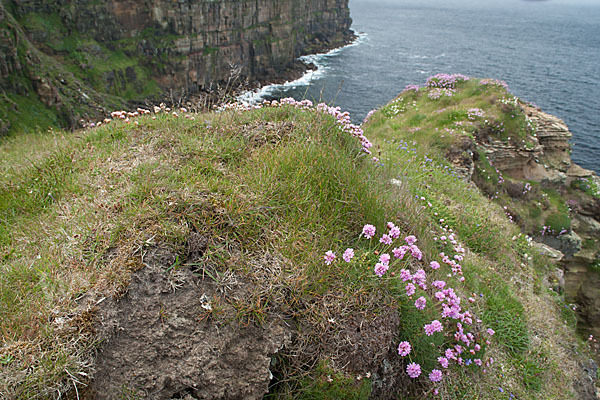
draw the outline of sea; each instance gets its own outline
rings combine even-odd
[[[437,73],[459,73],[473,77],[505,80],[515,95],[564,120],[572,132],[572,159],[582,167],[600,172],[600,0],[350,0],[349,6],[357,39],[352,44],[325,54],[305,56],[303,60],[314,63],[319,70],[307,72],[301,79],[281,85],[269,85],[256,92],[246,95],[245,100],[261,101],[289,97],[321,101],[338,106],[351,113],[354,122],[359,124],[369,111],[384,105],[398,95],[407,84],[423,84],[428,77]]]

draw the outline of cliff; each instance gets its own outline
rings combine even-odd
[[[58,122],[71,127],[80,119],[103,113],[101,105],[112,106],[129,101],[143,102],[148,99],[168,98],[177,102],[193,93],[214,91],[247,81],[253,84],[284,79],[298,74],[303,68],[296,59],[301,55],[341,46],[351,38],[349,12],[346,0],[177,1],[101,1],[53,2],[38,0],[4,1],[0,5],[0,23],[5,28],[0,46],[0,70],[3,90],[14,106],[3,110],[4,131],[8,130],[7,122],[20,127],[20,118],[41,103],[45,117],[41,122]],[[86,96],[105,99],[98,103],[90,101]]]

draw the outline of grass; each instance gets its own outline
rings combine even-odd
[[[242,112],[232,111],[194,115],[194,120],[162,114],[137,118],[138,125],[119,122],[74,134],[26,135],[6,141],[0,151],[0,216],[3,228],[0,234],[1,365],[0,392],[14,398],[48,398],[83,387],[92,368],[96,344],[93,329],[94,311],[80,299],[124,295],[132,273],[143,267],[138,253],[160,243],[173,250],[175,262],[166,269],[177,291],[176,271],[189,267],[221,289],[211,301],[214,307],[200,316],[202,322],[245,327],[263,326],[280,317],[297,327],[293,343],[278,353],[269,398],[366,398],[377,394],[374,360],[382,360],[381,352],[392,354],[391,362],[402,372],[406,363],[395,354],[399,340],[412,340],[415,358],[427,373],[436,366],[436,354],[452,341],[440,333],[428,338],[422,334],[423,324],[437,317],[434,305],[419,313],[404,292],[404,283],[390,274],[379,280],[371,271],[384,246],[358,237],[364,223],[373,223],[381,233],[388,221],[395,221],[405,235],[417,235],[426,263],[453,249],[439,238],[452,230],[467,249],[463,266],[465,283],[441,270],[431,276],[448,280],[464,300],[474,296],[473,312],[497,333],[480,354],[495,357],[497,366],[484,375],[478,368],[452,368],[440,390],[450,398],[505,398],[496,388],[501,384],[521,398],[560,398],[571,389],[562,384],[574,381],[576,357],[566,350],[572,343],[572,327],[563,326],[560,307],[544,290],[535,294],[528,277],[538,274],[523,254],[531,251],[514,224],[508,223],[503,211],[459,178],[447,162],[424,151],[444,155],[444,148],[425,132],[390,128],[390,117],[378,112],[367,126],[367,136],[379,145],[381,164],[376,164],[363,154],[355,138],[340,132],[333,118],[324,114],[287,106]],[[186,259],[186,244],[193,232],[211,238],[199,262],[191,265]],[[348,246],[359,255],[350,263],[323,264],[323,253],[331,248],[340,254]],[[403,396],[416,399],[429,386],[400,377]],[[455,103],[456,110],[439,114],[438,128],[455,122],[465,115]],[[243,297],[235,297],[229,292],[233,276],[251,284]],[[359,353],[344,347],[345,338],[356,334],[356,323],[372,331],[356,336]],[[406,259],[400,266],[415,268],[421,264]],[[530,311],[544,308],[543,319]],[[425,293],[429,304],[435,304],[431,293]],[[554,366],[563,363],[570,367],[562,370]],[[27,159],[21,155],[32,148]]]
[[[77,304],[73,301],[81,294],[95,289],[108,294],[118,293],[126,286],[129,274],[138,267],[132,256],[140,238],[150,237],[176,245],[185,240],[191,226],[240,245],[255,256],[265,251],[275,251],[302,269],[296,272],[305,280],[294,296],[318,296],[326,294],[340,283],[320,262],[322,249],[354,231],[364,218],[383,221],[383,212],[392,209],[372,192],[370,170],[361,169],[355,142],[338,134],[333,122],[318,115],[282,109],[259,111],[245,115],[204,115],[198,119],[210,121],[211,127],[184,119],[178,120],[162,116],[156,120],[140,119],[141,127],[119,123],[71,136],[25,136],[27,143],[14,139],[4,148],[2,184],[2,247],[3,355],[15,372],[25,366],[35,347],[40,346],[49,354],[66,354],[50,368],[41,358],[34,362],[31,376],[14,384],[3,380],[3,390],[8,393],[47,393],[58,388],[46,383],[68,379],[68,375],[55,375],[64,367],[80,363],[80,352],[90,348],[94,342],[72,344],[55,342],[51,315],[68,315]],[[273,295],[257,292],[233,306],[236,311],[234,319],[245,325],[263,323],[272,306]],[[209,253],[211,261],[229,268],[231,255],[226,248]],[[24,148],[48,149],[44,142],[53,142],[51,149],[31,156],[31,162],[18,158]],[[123,251],[120,265],[109,263],[103,255],[113,247]],[[9,350],[24,339],[30,349],[19,353]],[[223,224],[210,209],[218,209],[229,223]],[[243,263],[235,268],[253,274]],[[290,118],[295,124],[279,123]],[[37,248],[49,249],[39,254]]]

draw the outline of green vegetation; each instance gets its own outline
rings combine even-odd
[[[397,370],[395,389],[402,398],[417,398],[432,387],[426,375],[438,366],[439,349],[452,343],[452,333],[423,336],[423,326],[439,316],[432,290],[426,293],[428,308],[417,310],[395,268],[379,279],[373,272],[373,260],[379,258],[378,236],[370,241],[359,237],[363,225],[369,223],[384,233],[390,220],[406,235],[415,235],[423,255],[422,264],[407,257],[402,268],[424,268],[431,277],[447,281],[459,294],[465,307],[497,333],[476,353],[496,361],[483,369],[470,365],[450,368],[438,388],[445,398],[505,399],[508,392],[521,399],[573,397],[576,369],[557,366],[575,365],[573,327],[564,324],[561,305],[554,296],[529,284],[544,272],[545,262],[527,258],[532,249],[514,224],[508,223],[504,210],[485,198],[476,188],[465,183],[445,160],[446,150],[433,134],[462,120],[469,111],[447,98],[444,103],[455,108],[429,117],[434,107],[416,94],[408,94],[407,109],[421,108],[404,123],[391,105],[372,116],[365,133],[378,147],[379,163],[365,156],[357,139],[340,130],[334,118],[321,112],[286,106],[245,111],[230,110],[178,118],[164,113],[137,118],[137,124],[118,121],[72,135],[54,131],[48,135],[29,134],[7,140],[0,149],[0,237],[1,365],[0,392],[14,398],[47,398],[81,387],[91,369],[96,343],[93,329],[94,309],[81,306],[82,295],[119,296],[126,292],[133,273],[143,267],[139,252],[161,244],[176,255],[165,275],[189,268],[223,288],[232,274],[251,284],[242,297],[224,290],[213,298],[214,308],[200,315],[199,321],[220,326],[259,327],[283,318],[295,327],[294,341],[278,353],[268,398],[334,399],[375,397],[383,384],[376,375],[385,364]],[[458,244],[466,248],[461,274],[449,276],[449,266],[432,271],[429,262],[454,253]],[[404,373],[409,360],[397,355],[398,342],[406,340],[413,345],[410,361],[420,363],[424,374],[415,381]],[[208,242],[200,260],[187,260],[187,244],[192,234],[202,235]],[[342,250],[352,246],[358,257],[347,263],[340,260]],[[338,261],[326,266],[322,256],[330,249],[338,253]],[[442,133],[445,144],[459,143],[459,133]],[[481,89],[468,82],[470,96]],[[129,385],[123,390],[133,397],[137,390]],[[417,122],[429,127],[410,132]],[[441,236],[455,235],[457,244]]]
[[[573,180],[571,185],[573,189],[579,190],[584,192],[596,198],[600,198],[600,189],[596,183],[590,178],[585,179],[579,179]]]

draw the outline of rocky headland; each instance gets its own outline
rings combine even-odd
[[[531,238],[534,246],[553,261],[549,266],[546,285],[556,292],[564,295],[569,307],[575,310],[578,320],[578,328],[583,337],[597,347],[600,334],[600,179],[595,172],[587,170],[572,162],[570,155],[572,135],[564,121],[512,95],[504,82],[492,79],[477,80],[477,85],[464,76],[440,74],[430,78],[424,88],[410,86],[398,98],[383,109],[383,113],[402,122],[406,131],[402,137],[419,139],[427,147],[433,147],[451,163],[458,177],[468,182],[473,182],[483,194],[503,207],[506,216]],[[411,119],[423,114],[423,108],[429,110],[424,119],[429,126],[411,126]],[[419,101],[409,104],[413,96],[418,96]]]

